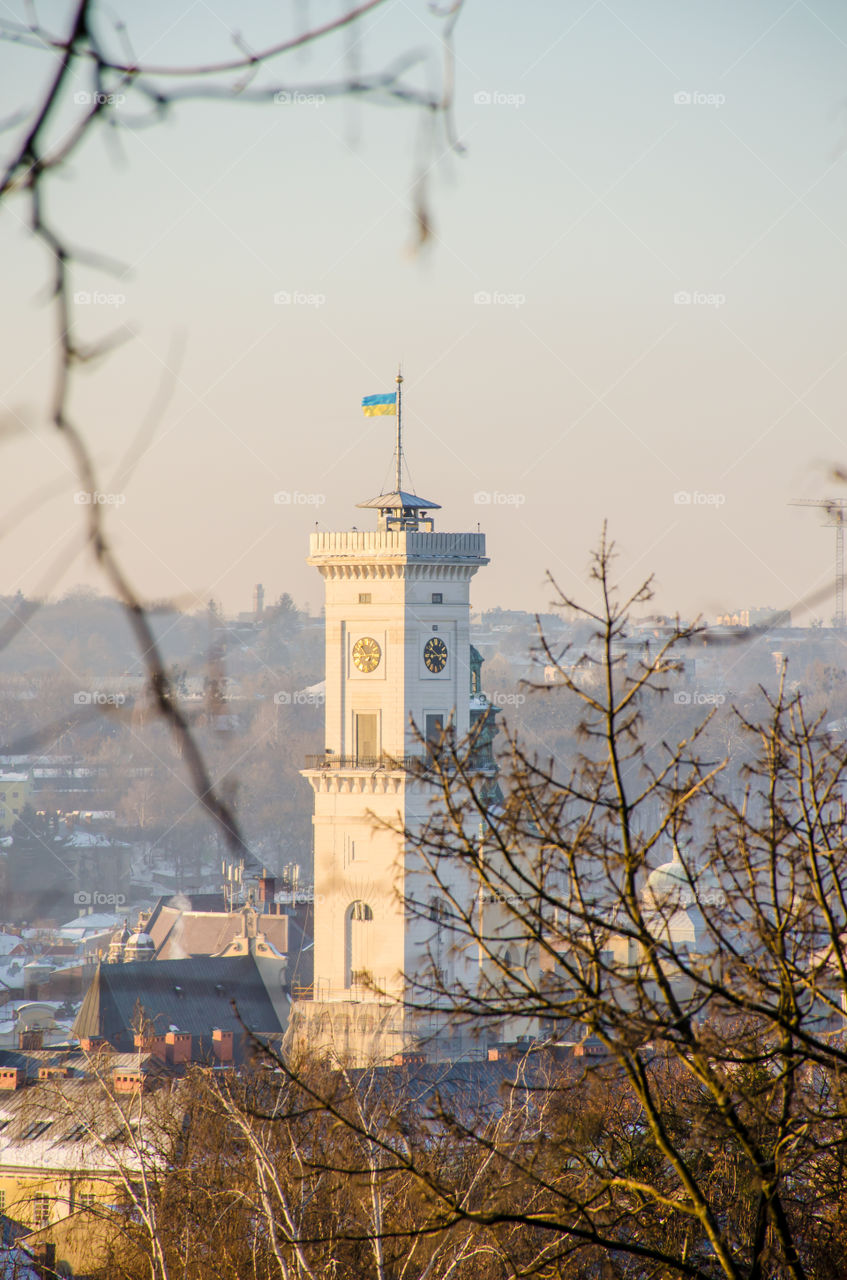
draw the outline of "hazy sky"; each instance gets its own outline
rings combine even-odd
[[[847,462],[844,407],[847,378],[847,7],[832,0],[737,4],[737,0],[537,0],[532,4],[469,0],[458,24],[456,123],[464,154],[438,143],[427,174],[436,235],[415,257],[411,191],[423,122],[411,109],[337,101],[257,105],[228,101],[179,103],[157,126],[133,130],[143,106],[130,99],[120,134],[99,132],[51,189],[50,210],[71,239],[127,264],[118,277],[80,269],[74,288],[125,299],[78,306],[82,334],[89,340],[125,325],[133,338],[78,380],[73,409],[96,446],[103,488],[141,423],[180,341],[185,345],[170,404],[108,527],[133,577],[150,597],[219,598],[228,610],[248,609],[254,582],[319,606],[321,579],[304,562],[315,519],[325,528],[366,527],[373,517],[354,508],[389,479],[394,420],[361,416],[361,396],[392,389],[398,359],[404,361],[408,461],[417,492],[442,504],[437,528],[485,530],[493,563],[475,580],[474,606],[546,607],[548,568],[569,592],[583,592],[588,553],[608,518],[627,577],[656,571],[658,609],[693,614],[757,605],[789,606],[833,577],[833,534],[789,499],[840,494],[826,472]],[[54,357],[45,254],[27,238],[20,202],[0,211],[3,335],[0,376],[6,423],[24,427],[4,442],[5,511],[54,481],[59,488],[5,535],[0,593],[36,590],[81,520],[67,452],[45,424]],[[193,3],[174,19],[174,6],[153,0],[143,6],[109,5],[110,18],[124,9],[137,58],[163,64],[228,56],[234,30],[253,48],[339,12],[335,4]],[[350,69],[377,70],[411,50],[424,56],[412,83],[439,83],[439,24],[421,0],[391,0],[348,36],[272,66],[258,82],[313,90]],[[0,44],[0,118],[32,98],[52,70],[51,57]],[[97,579],[82,556],[54,590]],[[77,110],[71,102],[55,125],[58,138]]]

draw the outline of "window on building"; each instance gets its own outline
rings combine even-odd
[[[443,594],[440,592],[433,592],[431,598],[433,604],[443,604]]]
[[[355,751],[357,762],[361,764],[377,763],[378,749],[378,720],[376,714],[368,713],[355,713]]]
[[[359,605],[368,605],[372,603],[372,597],[371,593],[359,593]]]
[[[0,1215],[5,1215],[6,1211],[6,1193],[5,1188],[0,1188]]]
[[[96,1194],[92,1192],[81,1192],[76,1194],[76,1205],[78,1209],[95,1209],[97,1200]]]
[[[52,1122],[48,1121],[32,1121],[21,1134],[21,1140],[31,1140],[42,1136],[50,1127]]]
[[[43,1227],[49,1224],[50,1218],[50,1198],[47,1194],[37,1193],[33,1197],[33,1223],[36,1228]]]
[[[447,911],[446,906],[443,900],[437,897],[431,897],[429,905],[429,919],[433,922],[440,926],[444,921]]]
[[[446,744],[446,717],[441,713],[428,713],[425,717],[425,736],[427,748],[427,757],[431,761],[437,756]]]
[[[366,902],[355,901],[348,907],[345,918],[345,986],[349,987],[353,985],[367,982],[371,973],[371,955],[373,924],[373,910]]]
[[[344,838],[344,854],[345,866],[357,862],[365,861],[367,849],[367,842],[361,838],[354,839],[347,835]]]

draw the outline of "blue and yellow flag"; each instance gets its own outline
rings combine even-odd
[[[397,397],[396,393],[390,393],[367,396],[362,399],[362,406],[365,416],[396,415],[396,401]]]

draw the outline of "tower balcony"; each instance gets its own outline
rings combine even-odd
[[[421,754],[396,757],[385,754],[374,756],[344,756],[328,754],[306,756],[305,769],[326,772],[355,771],[372,773],[377,771],[388,772],[425,772],[431,756]],[[486,772],[495,772],[497,767],[493,755],[489,750],[473,751],[467,763],[473,771]]]
[[[355,770],[372,771],[377,770],[404,771],[420,768],[424,761],[424,757],[411,755],[396,757],[383,754],[376,756],[343,756],[332,754],[306,755],[306,770],[348,771]]]
[[[485,552],[485,535],[481,533],[456,533],[401,529],[381,529],[364,531],[318,531],[311,534],[309,563],[317,566],[340,561],[448,563],[472,563],[477,565],[487,563]]]

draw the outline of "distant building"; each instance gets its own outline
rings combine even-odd
[[[29,798],[31,787],[31,780],[29,772],[5,772],[0,775],[0,830],[7,832],[11,830],[21,813]]]
[[[223,954],[232,943],[251,929],[261,932],[269,944],[288,960],[288,979],[293,989],[310,987],[313,980],[313,894],[310,890],[294,891],[282,895],[288,901],[276,902],[276,878],[265,874],[260,878],[257,897],[240,906],[229,907],[222,893],[185,895],[179,894],[159,900],[144,922],[144,930],[153,940],[155,960],[164,960]],[[112,947],[118,946],[116,934]]]
[[[280,1037],[287,1025],[290,1002],[289,968],[286,953],[288,919],[280,913],[261,913],[251,901],[236,911],[191,911],[179,904],[160,902],[152,914],[142,914],[134,931],[126,924],[111,938],[107,962],[99,964],[72,1029],[77,1037],[101,1040],[120,1052],[131,1049],[141,1019],[158,1036],[176,1032],[190,1040],[190,1057],[207,1061],[214,1053],[214,1031],[228,1033],[243,1049],[245,1028],[263,1037]],[[283,945],[276,947],[269,932]]]
[[[124,1210],[116,1210],[126,1190],[126,1177],[140,1170],[139,1152],[163,1150],[177,1094],[166,1090],[151,1093],[151,1085],[168,1069],[165,1062],[152,1053],[113,1054],[59,1051],[0,1051],[0,1196],[6,1237],[48,1264],[31,1272],[3,1269],[3,1276],[87,1274],[108,1266],[111,1251],[125,1225]],[[95,1059],[98,1078],[92,1078]]]
[[[261,1038],[279,1042],[286,1028],[290,1003],[287,990],[285,959],[259,936],[240,953],[166,961],[130,961],[126,963],[100,963],[72,1028],[79,1041],[100,1041],[119,1052],[130,1052],[136,1045],[137,1034],[167,1043],[167,1036],[180,1036],[187,1060],[213,1061],[222,1036],[226,1037],[230,1055],[242,1060],[251,1051],[245,1028]]]
[[[791,627],[791,610],[777,610],[770,607],[757,607],[728,612],[717,616],[716,621],[717,626],[773,629]]]

